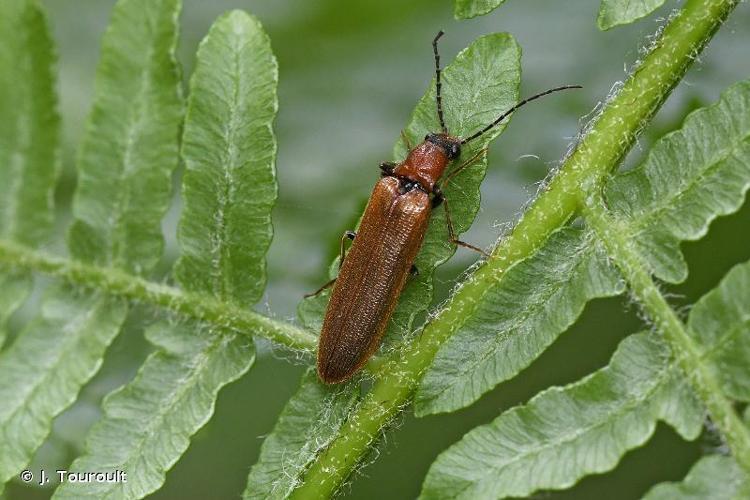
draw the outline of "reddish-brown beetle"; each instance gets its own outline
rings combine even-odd
[[[433,41],[436,75],[436,103],[441,132],[428,134],[422,143],[411,149],[403,163],[381,163],[382,178],[375,186],[356,234],[349,231],[342,238],[340,271],[337,278],[322,287],[317,293],[330,285],[334,286],[326,312],[318,347],[317,368],[320,379],[327,384],[339,383],[347,380],[363,366],[378,347],[423,241],[432,209],[444,202],[449,234],[452,242],[475,250],[486,255],[483,251],[456,238],[448,211],[448,205],[438,184],[448,165],[460,156],[462,145],[477,138],[497,125],[515,110],[527,103],[550,93],[581,86],[562,86],[537,94],[518,103],[484,128],[464,139],[448,134],[444,120],[441,97],[441,73],[437,43],[444,32],[440,31]],[[445,176],[443,186],[455,175],[486,151],[481,151]],[[348,253],[344,254],[345,237],[354,240]]]

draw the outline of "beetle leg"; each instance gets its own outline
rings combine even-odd
[[[412,151],[412,146],[410,141],[404,130],[402,128],[401,133],[401,137],[408,151]]]
[[[431,201],[431,205],[433,209],[441,205],[444,200],[444,196],[442,191],[438,185],[433,186],[433,197]]]
[[[340,245],[340,252],[339,269],[340,269],[345,257],[346,250],[345,247],[345,243],[346,239],[354,240],[356,236],[356,232],[352,231],[345,231],[341,238]],[[309,298],[317,295],[328,288],[330,288],[335,282],[337,278],[333,278],[323,285],[318,289],[314,292],[310,293],[304,295],[304,298]]]
[[[381,176],[385,177],[393,175],[394,170],[398,163],[387,161],[380,163],[379,167],[381,170]]]
[[[356,232],[348,230],[342,236],[340,242],[340,251],[339,270],[343,264],[346,252],[345,243],[346,239],[354,240],[356,236]]]
[[[314,292],[306,294],[302,297],[307,298],[308,298],[316,296],[326,289],[331,287],[335,282],[337,278],[333,278],[318,289]]]
[[[457,239],[455,236],[455,234],[450,215],[448,200],[445,198],[443,198],[444,206],[449,234],[449,238],[452,243],[468,248],[480,253],[488,258],[492,257],[488,253],[481,249],[475,246]]]
[[[443,185],[447,185],[450,179],[451,179],[460,172],[467,167],[471,165],[478,159],[482,156],[486,156],[488,151],[487,146],[479,151],[470,158],[462,163],[448,174],[442,182]]]

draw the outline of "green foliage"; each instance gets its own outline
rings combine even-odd
[[[193,324],[178,325],[161,322],[149,327],[145,336],[158,349],[145,362],[132,382],[109,395],[103,403],[104,417],[90,430],[86,445],[87,453],[73,462],[70,471],[123,470],[128,474],[128,482],[80,483],[65,483],[56,490],[54,498],[65,499],[94,498],[141,498],[156,490],[163,484],[166,473],[188,447],[190,436],[206,423],[212,414],[215,401],[220,388],[245,373],[255,359],[252,341],[238,334],[221,335]]]
[[[668,423],[687,441],[698,437],[707,412],[733,456],[701,458],[682,483],[657,485],[646,498],[743,498],[750,494],[750,408],[741,420],[734,406],[750,402],[750,263],[739,265],[695,305],[685,326],[651,277],[676,284],[688,276],[679,244],[704,237],[712,220],[738,210],[750,185],[750,81],[728,88],[718,103],[689,115],[681,129],[658,140],[640,167],[608,177],[642,128],[736,2],[690,0],[642,65],[613,99],[513,231],[501,241],[491,257],[465,278],[444,307],[432,311],[434,269],[452,256],[444,209],[436,209],[416,264],[421,274],[411,279],[399,302],[372,384],[359,378],[342,386],[323,386],[310,367],[279,417],[246,481],[245,498],[325,497],[335,493],[401,410],[414,398],[417,416],[466,408],[503,381],[516,377],[576,321],[589,300],[630,291],[657,330],[626,337],[607,366],[576,382],[546,390],[469,432],[437,458],[424,481],[422,498],[494,498],[569,487],[585,476],[612,470],[628,451],[647,442],[659,420]],[[197,431],[211,418],[220,389],[249,371],[256,357],[253,337],[262,336],[292,347],[310,348],[312,333],[248,310],[262,298],[266,284],[265,259],[272,237],[271,212],[277,196],[275,170],[278,67],[267,36],[256,18],[237,10],[219,17],[199,47],[184,117],[180,73],[175,57],[181,0],[119,0],[103,42],[93,108],[78,159],[78,178],[68,239],[70,258],[52,257],[36,248],[48,240],[54,219],[52,200],[58,169],[59,129],[53,72],[54,50],[43,13],[33,0],[0,0],[0,55],[0,347],[7,318],[24,303],[32,287],[32,270],[62,278],[45,289],[38,310],[0,355],[0,488],[28,464],[49,433],[55,417],[76,401],[81,388],[95,375],[136,300],[158,309],[146,321],[145,336],[154,349],[129,383],[109,394],[72,470],[127,470],[127,483],[62,484],[55,498],[141,498],[159,489]],[[456,57],[443,73],[443,100],[449,133],[466,138],[519,100],[520,48],[509,33],[480,37]],[[457,165],[474,157],[474,163],[443,188],[458,234],[468,230],[477,213],[488,158],[480,154],[503,130],[505,123],[465,147]],[[181,157],[184,171],[174,286],[147,281],[162,257],[162,220],[172,197],[171,182]],[[634,21],[664,4],[661,0],[630,2],[603,0],[599,21],[601,29]],[[434,80],[414,111],[403,134],[413,145],[438,128]],[[328,300],[325,294],[300,303],[299,316],[305,325],[317,332]],[[456,18],[474,17],[495,9],[503,0],[456,0]],[[394,147],[394,158],[402,161],[409,148],[403,138]],[[414,322],[426,314],[428,321],[417,335]]]
[[[737,465],[730,457],[714,455],[702,458],[694,466],[682,482],[678,483],[665,483],[655,486],[644,496],[643,500],[740,500],[750,497],[750,479]]]
[[[423,380],[415,401],[417,415],[454,410],[468,405],[497,384],[514,376],[539,356],[548,345],[571,325],[589,299],[621,293],[622,287],[603,253],[582,230],[576,239],[571,231],[550,239],[536,255],[509,270],[503,279],[489,286],[470,317],[442,348]],[[609,205],[622,219],[632,240],[652,264],[652,272],[663,279],[675,282],[685,280],[687,269],[679,247],[680,241],[697,239],[704,235],[713,218],[738,210],[750,185],[750,113],[745,113],[750,102],[750,83],[744,81],[725,92],[718,104],[690,114],[682,128],[657,142],[642,165],[613,178],[607,189]]]
[[[16,309],[22,305],[28,294],[32,285],[30,274],[26,271],[17,270],[0,265],[0,348],[2,348],[7,335],[5,326],[9,317]]]
[[[271,127],[278,107],[276,95],[278,71],[268,38],[257,21],[241,11],[234,11],[219,19],[200,46],[196,70],[191,79],[190,99],[183,140],[183,153],[186,169],[183,185],[184,208],[179,228],[179,238],[182,254],[175,271],[179,280],[197,291],[206,291],[222,298],[232,297],[242,303],[253,303],[259,300],[265,286],[265,255],[272,237],[270,214],[277,194],[274,169],[276,142]]]
[[[603,30],[607,30],[616,26],[630,23],[647,16],[664,4],[666,0],[602,0],[601,3],[597,21],[599,28]]]
[[[151,270],[161,256],[163,241],[160,222],[170,202],[171,176],[177,165],[178,139],[182,110],[179,73],[174,55],[177,39],[177,18],[180,8],[180,0],[121,0],[115,7],[111,23],[102,43],[102,53],[96,76],[94,104],[79,156],[77,187],[73,207],[75,219],[68,236],[71,253],[75,258],[143,274]]]
[[[340,386],[324,386],[318,380],[315,370],[311,368],[302,378],[301,386],[291,398],[280,415],[273,430],[265,439],[258,462],[251,469],[243,499],[285,499],[301,482],[304,472],[316,455],[324,450],[336,435],[352,407],[357,402],[357,392],[352,384]]]
[[[683,281],[687,276],[687,267],[679,247],[681,241],[699,239],[707,233],[709,225],[716,217],[734,212],[742,205],[746,193],[750,186],[750,80],[733,85],[723,93],[721,99],[714,105],[694,112],[687,117],[682,128],[665,136],[656,143],[640,166],[617,176],[606,187],[606,200],[613,213],[623,221],[628,238],[635,242],[637,252],[647,260],[651,273],[663,280],[674,283]]]
[[[614,467],[626,451],[641,445],[651,436],[658,420],[665,420],[687,439],[694,439],[700,431],[703,415],[685,386],[680,373],[671,363],[668,349],[652,335],[643,333],[627,337],[615,354],[609,366],[580,381],[565,387],[548,389],[534,397],[526,405],[509,410],[489,424],[476,428],[439,456],[427,474],[421,498],[501,498],[509,496],[524,496],[540,489],[559,489],[569,487],[586,474],[605,472]]]
[[[468,19],[486,14],[492,11],[501,5],[506,0],[455,0],[454,5],[454,15],[456,19]]]
[[[618,409],[609,417],[594,402],[597,397],[612,396],[622,407],[633,408],[633,395],[603,389],[588,379],[574,385],[540,394],[524,407],[506,413],[487,426],[476,429],[438,458],[425,482],[425,497],[465,494],[469,497],[525,495],[539,489],[567,488],[584,475],[613,468],[624,452],[643,443],[650,435],[657,418],[665,418],[662,408],[673,411],[681,399],[671,382],[659,391],[649,389],[634,398],[653,410],[638,409],[641,419],[651,414],[648,425],[627,420],[628,414]],[[679,248],[680,240],[700,238],[714,218],[739,208],[750,182],[746,116],[735,117],[728,111],[746,110],[750,88],[745,81],[725,91],[719,103],[691,114],[682,128],[657,142],[643,165],[613,178],[608,191],[610,206],[622,219],[622,228],[638,248],[668,250],[672,252],[662,259],[652,259],[655,274],[667,277],[682,276],[681,272],[666,272],[675,262],[684,265]],[[583,272],[578,279],[556,266],[555,255],[573,270],[580,259],[602,259],[590,237],[567,249],[553,236],[536,255],[510,269],[498,287],[506,293],[486,293],[483,304],[439,353],[416,398],[417,412],[458,408],[475,399],[477,394],[508,377],[495,374],[516,371],[518,360],[531,360],[542,351],[530,340],[565,330],[570,322],[550,319],[551,314],[576,318],[567,308],[575,304],[578,312],[587,299],[585,292],[603,284],[602,273]],[[689,327],[703,347],[702,360],[711,366],[729,398],[748,401],[748,346],[745,338],[750,326],[750,267],[743,265],[730,272],[719,288],[699,301],[690,316]],[[565,285],[581,294],[563,293],[563,307],[548,292]],[[654,368],[658,363],[628,357],[623,366]],[[610,433],[610,428],[617,428],[622,417],[639,432]],[[511,355],[496,356],[490,343],[512,345]],[[631,373],[621,380],[632,380],[627,390],[638,390],[639,375]],[[617,280],[610,278],[608,293],[617,293]],[[605,441],[607,454],[600,456],[593,451]],[[541,470],[533,464],[544,463],[544,475],[521,472]],[[586,419],[581,412],[587,411],[604,420]],[[653,383],[660,377],[647,373],[643,379]],[[605,428],[605,436],[587,432],[587,424],[600,433]],[[474,372],[474,366],[484,363],[490,367]],[[523,321],[538,323],[532,329],[524,326]],[[503,307],[511,307],[516,314],[505,314]],[[476,460],[486,462],[485,468],[476,467]],[[581,387],[598,387],[591,394]],[[682,432],[689,440],[696,432]],[[596,269],[606,264],[594,261]],[[621,361],[615,356],[612,367]],[[673,165],[685,166],[678,172]]]
[[[73,212],[76,218],[69,236],[71,253],[79,259],[112,264],[132,271],[145,272],[158,261],[162,244],[160,220],[169,202],[171,175],[177,163],[177,136],[181,114],[178,78],[175,60],[177,1],[124,0],[116,6],[111,26],[104,38],[102,57],[99,65],[94,109],[79,160],[79,180]],[[56,286],[48,290],[43,302],[41,315],[31,322],[10,347],[0,355],[0,369],[7,372],[0,381],[0,391],[9,393],[0,421],[4,436],[13,436],[14,442],[3,446],[14,450],[4,454],[0,470],[0,481],[5,482],[25,465],[50,431],[53,418],[74,402],[80,389],[98,370],[107,347],[119,332],[128,310],[128,302],[97,292],[78,292],[67,286]]]
[[[0,18],[0,35],[3,41],[0,47],[0,114],[3,118],[0,122],[0,188],[0,236],[31,245],[38,245],[47,238],[54,218],[52,197],[58,169],[59,121],[53,71],[56,59],[45,16],[35,2],[27,0],[2,0],[3,14]],[[16,85],[17,81],[24,81],[26,85]]]
[[[0,397],[4,404],[0,408],[0,433],[3,452],[0,456],[0,481],[4,482],[18,473],[29,461],[33,453],[43,442],[50,431],[53,418],[74,402],[80,389],[99,369],[106,348],[118,332],[127,312],[127,302],[96,294],[77,294],[69,286],[59,285],[48,290],[43,300],[41,313],[20,332],[18,339],[0,354]]]
[[[58,170],[59,126],[53,69],[55,62],[54,50],[44,14],[36,4],[28,0],[3,0],[0,4],[0,40],[0,90],[0,169],[0,232],[0,237],[15,240],[31,245],[39,245],[47,238],[53,222],[53,192]],[[31,289],[32,281],[29,273],[0,266],[0,347],[4,344],[6,320],[23,302]],[[15,85],[19,81],[27,82],[27,85]]]
[[[617,26],[632,23],[649,15],[664,4],[667,0],[601,0],[597,22],[599,29],[607,30]],[[504,3],[506,0],[454,0],[454,15],[456,19],[469,19],[490,13]]]
[[[620,294],[624,288],[617,273],[602,255],[602,250],[591,242],[592,235],[584,230],[567,228],[554,233],[544,247],[530,258],[509,269],[504,279],[489,287],[470,317],[442,348],[422,381],[415,399],[415,412],[419,415],[456,410],[472,403],[499,383],[512,378],[539,356],[555,339],[572,325],[590,299]]]
[[[732,399],[744,402],[750,402],[750,329],[750,262],[737,266],[729,272],[716,289],[708,293],[697,302],[691,311],[688,322],[688,328],[693,337],[699,342],[702,358],[708,362],[716,378],[720,380],[723,392]]]
[[[276,195],[273,166],[276,150],[271,125],[276,109],[277,68],[268,39],[258,21],[238,10],[218,18],[198,51],[198,61],[191,83],[184,137],[183,156],[188,169],[182,183],[186,208],[182,215],[180,244],[186,257],[178,263],[176,279],[186,290],[205,291],[220,299],[258,300],[265,284],[265,254],[271,234],[270,212]],[[210,419],[219,390],[248,371],[256,357],[252,341],[242,334],[190,321],[186,324],[161,322],[149,328],[146,337],[158,349],[145,362],[134,380],[104,401],[104,417],[92,430],[87,441],[87,454],[74,462],[72,470],[92,470],[105,464],[113,464],[128,472],[128,482],[97,485],[68,483],[57,490],[56,498],[94,497],[141,498],[161,487],[167,472],[188,447],[190,437]],[[252,213],[249,222],[239,220],[242,213]]]

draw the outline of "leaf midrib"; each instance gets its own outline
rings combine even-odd
[[[31,385],[22,399],[20,400],[21,404],[16,408],[7,414],[7,418],[2,421],[0,428],[5,429],[7,424],[23,409],[28,406],[27,402],[33,399],[33,395],[37,393],[40,388],[47,385],[49,380],[53,374],[57,374],[61,360],[66,359],[68,354],[71,352],[81,338],[80,333],[85,329],[78,327],[86,324],[96,313],[100,312],[99,307],[102,301],[106,301],[106,299],[99,297],[94,305],[92,305],[84,315],[77,317],[77,321],[67,324],[60,333],[61,336],[68,336],[67,341],[63,342],[62,348],[55,351],[59,354],[54,359],[54,361],[37,381]]]
[[[460,377],[468,374],[473,378],[478,371],[478,367],[482,366],[491,358],[497,355],[499,350],[498,343],[502,340],[508,339],[511,335],[510,331],[519,329],[532,315],[532,307],[527,307],[515,317],[519,319],[511,323],[511,326],[500,332],[492,338],[488,339],[484,346],[490,345],[490,349],[483,349],[479,351],[479,355],[475,357],[468,363],[462,364],[466,369],[457,371],[455,376]],[[574,267],[571,274],[577,274],[591,248],[586,247],[583,252],[578,252],[582,257]],[[540,303],[546,304],[552,297],[560,292],[560,286],[556,287],[550,287]],[[448,385],[438,392],[429,401],[435,401],[442,398],[443,395],[456,389],[456,385]],[[477,306],[468,318],[472,317],[481,304],[485,304],[484,299],[492,287],[488,287],[485,294],[482,295],[482,300],[477,301]],[[471,322],[470,318],[455,330],[454,334],[464,328],[466,324]],[[496,286],[502,286],[501,281],[497,281]],[[482,390],[482,394],[487,390]]]
[[[176,391],[172,392],[164,404],[159,405],[155,418],[150,419],[148,424],[142,431],[139,438],[131,449],[127,459],[122,465],[122,469],[129,470],[128,465],[132,464],[135,459],[141,458],[142,454],[140,452],[144,449],[147,439],[156,434],[153,430],[159,428],[173,408],[194,385],[194,381],[202,375],[205,367],[209,362],[210,354],[236,337],[235,333],[222,333],[214,335],[209,345],[201,349],[196,357],[192,358],[199,360],[190,366],[190,375],[186,378],[181,378],[182,382]],[[101,494],[112,492],[128,483],[110,483],[110,487],[104,488]],[[181,456],[177,456],[169,462],[165,463],[161,472],[167,471]],[[180,356],[161,350],[154,355],[166,355],[178,358]],[[105,413],[105,418],[109,417]],[[139,486],[143,486],[143,482]],[[137,470],[137,467],[132,470]]]
[[[661,197],[652,208],[646,207],[631,224],[634,232],[651,227],[659,221],[661,214],[677,205],[677,200],[686,196],[695,189],[697,185],[705,179],[712,176],[730,157],[735,156],[743,148],[747,146],[750,141],[750,130],[744,136],[735,141],[732,145],[716,155],[713,160],[707,163],[705,168],[701,169],[699,174],[690,178],[689,182],[683,184],[677,192],[665,197]],[[717,212],[698,229],[698,237],[703,234],[703,229],[709,226],[711,221],[722,214]],[[742,189],[744,193],[750,186],[750,180],[747,180]],[[739,201],[736,206],[741,205]]]
[[[133,158],[137,137],[145,118],[145,112],[140,112],[145,108],[146,90],[153,75],[153,58],[155,51],[154,43],[149,43],[145,59],[147,61],[138,83],[135,102],[135,106],[129,106],[127,134],[124,143],[123,168],[119,170],[116,185],[126,188],[116,190],[117,194],[115,199],[113,233],[113,241],[109,248],[111,253],[108,257],[116,268],[123,265],[123,250],[128,246],[122,226],[122,222],[131,199],[131,190],[127,180],[139,167],[133,163]],[[159,38],[152,33],[155,39]]]
[[[232,81],[233,85],[232,103],[229,107],[229,117],[223,130],[223,137],[226,147],[226,163],[223,169],[223,178],[224,182],[222,194],[217,201],[216,222],[216,232],[220,237],[211,239],[212,245],[210,252],[213,256],[212,261],[213,292],[219,297],[226,298],[232,289],[231,278],[234,270],[231,264],[231,247],[224,244],[228,240],[229,224],[226,216],[227,206],[233,202],[235,192],[234,171],[237,167],[238,155],[235,137],[240,126],[243,121],[238,112],[244,102],[240,90],[242,86],[241,77],[242,64],[240,58],[245,42],[238,41],[237,37],[232,37],[233,63]]]
[[[548,441],[542,446],[516,454],[513,458],[502,463],[489,465],[491,470],[499,472],[510,465],[528,457],[542,453],[546,449],[558,447],[575,441],[582,436],[611,423],[612,418],[606,421],[601,420],[583,429],[577,429],[571,433],[562,434],[562,439]],[[613,412],[605,414],[604,416],[617,418],[627,413],[648,401],[655,392],[660,389],[663,383],[665,374],[671,369],[671,362],[659,371],[659,376],[650,378],[655,382],[643,393],[642,398],[627,398],[626,403],[619,407]],[[487,482],[487,474],[483,474],[482,478],[477,481],[471,481],[457,492],[456,496]],[[557,485],[561,489],[576,483],[577,478],[571,478],[567,482]],[[583,384],[597,375],[593,374],[574,385]],[[653,420],[659,419],[659,416],[653,416],[653,410],[650,414]]]

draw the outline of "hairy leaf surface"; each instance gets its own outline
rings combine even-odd
[[[186,289],[208,293],[220,299],[248,304],[261,296],[265,283],[265,256],[271,232],[270,214],[276,190],[273,168],[276,147],[271,125],[276,109],[277,68],[268,39],[258,20],[241,11],[233,11],[219,17],[200,46],[188,104],[183,154],[188,170],[184,178],[185,209],[181,218],[181,247],[187,257],[180,261],[175,279]],[[128,482],[102,485],[97,489],[69,483],[58,490],[57,498],[78,498],[89,494],[94,498],[140,498],[160,488],[168,471],[188,447],[191,436],[211,418],[219,390],[248,371],[256,357],[253,342],[241,333],[217,330],[192,321],[178,324],[160,323],[148,330],[147,337],[158,349],[145,362],[135,379],[104,402],[104,418],[94,426],[87,441],[87,454],[70,466],[83,471],[97,464],[127,464]],[[112,431],[117,428],[130,430],[125,434]]]
[[[670,357],[669,351],[653,334],[642,333],[628,337],[622,342],[608,366],[573,384],[549,389],[532,398],[527,404],[507,411],[491,423],[474,429],[440,455],[431,467],[425,480],[421,498],[500,498],[508,496],[524,496],[540,489],[561,489],[571,486],[585,475],[608,471],[616,465],[625,452],[641,445],[649,439],[659,419],[669,423],[686,439],[695,439],[702,427],[703,413]]]
[[[163,485],[166,471],[170,469],[189,445],[189,437],[207,422],[213,412],[218,391],[222,386],[244,374],[254,359],[254,348],[250,339],[237,333],[223,335],[198,327],[193,323],[178,325],[161,322],[149,327],[145,337],[159,349],[147,359],[132,382],[107,396],[103,404],[104,418],[93,427],[87,438],[88,453],[74,462],[70,470],[88,471],[124,469],[128,474],[127,482],[85,484],[65,483],[57,489],[54,499],[142,498]]]
[[[340,386],[325,386],[318,381],[315,370],[311,369],[303,376],[300,388],[295,395],[290,399],[279,417],[273,430],[266,438],[261,449],[259,460],[251,469],[246,489],[243,495],[244,499],[282,499],[287,497],[299,483],[307,467],[312,461],[331,441],[337,434],[347,415],[357,400],[357,394],[352,384]]]
[[[43,300],[41,313],[25,327],[14,343],[0,355],[0,447],[0,482],[4,482],[17,474],[29,461],[35,451],[48,435],[54,417],[74,402],[80,389],[99,369],[106,348],[117,333],[127,313],[127,304],[123,301],[88,293],[79,293],[67,286],[59,285],[48,289]]]
[[[741,500],[750,498],[750,480],[747,476],[731,457],[715,455],[701,458],[693,467],[682,482],[676,483],[663,483],[654,487],[644,496],[642,500]]]
[[[104,37],[101,59],[98,67],[94,106],[78,163],[79,177],[73,211],[76,220],[69,235],[69,245],[72,255],[81,260],[120,267],[129,271],[144,273],[160,259],[162,244],[160,219],[169,202],[172,169],[176,166],[177,142],[181,111],[178,73],[174,56],[179,0],[121,0],[115,7],[112,22]],[[26,328],[3,356],[2,369],[13,370],[13,374],[0,378],[0,390],[17,394],[1,419],[5,432],[0,434],[15,440],[13,453],[3,454],[0,478],[4,479],[18,472],[28,461],[50,431],[52,419],[73,402],[80,389],[98,370],[107,347],[120,330],[129,309],[124,301],[94,292],[72,290],[68,287],[56,286],[43,299],[42,313]],[[26,391],[18,391],[19,380],[28,380]]]
[[[610,265],[600,249],[592,243],[590,234],[585,230],[566,228],[553,234],[544,246],[531,257],[508,270],[503,279],[488,288],[477,308],[459,330],[442,347],[421,383],[415,399],[415,410],[417,415],[451,411],[467,406],[501,382],[510,379],[536,359],[546,348],[576,320],[589,300],[622,293],[623,285],[616,270]]]
[[[484,15],[489,13],[501,5],[506,0],[455,0],[454,7],[454,15],[456,19],[468,19],[479,16]]]
[[[0,266],[0,349],[2,349],[4,343],[7,335],[6,327],[8,319],[23,303],[30,291],[32,286],[32,277],[27,271],[12,269],[4,266]]]
[[[696,111],[687,117],[682,128],[665,136],[654,145],[643,164],[632,170],[616,176],[607,186],[607,201],[614,214],[622,218],[640,254],[646,258],[652,272],[660,279],[674,283],[683,281],[687,275],[687,267],[679,247],[681,241],[699,239],[705,235],[711,222],[717,217],[731,213],[739,209],[750,186],[750,81],[744,81],[727,89],[716,104]]]
[[[0,3],[0,75],[0,144],[0,237],[30,245],[38,245],[48,237],[53,221],[53,193],[59,165],[59,130],[60,120],[57,110],[54,68],[56,58],[45,16],[36,2],[25,0],[5,0]],[[6,320],[24,301],[30,290],[32,282],[29,273],[0,267],[0,349],[4,342]]]
[[[53,192],[59,164],[59,116],[57,112],[54,67],[56,59],[45,16],[36,3],[28,0],[4,0],[0,5],[0,36],[4,42],[0,46],[0,110],[0,176],[0,237],[31,245],[37,245],[47,237],[53,221]]]
[[[457,55],[454,61],[444,69],[442,81],[442,97],[447,128],[451,134],[466,137],[489,123],[517,101],[520,78],[520,48],[509,34],[501,33],[481,37]],[[456,247],[449,242],[444,208],[438,208],[432,215],[423,246],[415,262],[420,274],[409,279],[392,319],[388,335],[391,339],[411,332],[415,317],[426,310],[432,299],[434,268],[449,259]],[[480,198],[479,186],[485,175],[487,164],[486,157],[482,156],[443,187],[457,235],[469,228],[479,208]],[[420,99],[404,132],[414,147],[428,133],[440,130],[435,101],[435,85],[433,81],[426,94]],[[461,158],[454,163],[454,167],[471,158],[502,132],[504,123],[463,148]],[[305,311],[324,311],[328,296],[323,294],[306,300],[320,303],[299,306]],[[402,161],[408,150],[401,139],[394,149],[394,160]],[[310,325],[316,323],[308,313],[305,320]],[[377,177],[377,170],[373,167],[373,179]]]
[[[101,60],[97,69],[94,104],[83,141],[78,164],[78,182],[73,205],[75,220],[68,237],[71,252],[76,258],[141,274],[149,272],[161,257],[163,242],[160,222],[171,200],[171,176],[178,162],[178,137],[182,113],[182,102],[179,81],[179,72],[174,55],[177,19],[181,4],[179,0],[120,0],[115,7],[111,23],[103,39]]]
[[[642,18],[647,16],[664,4],[666,0],[602,0],[600,6],[597,22],[600,30],[607,30],[616,26],[626,24],[632,23]]]
[[[710,366],[716,379],[722,382],[722,392],[737,401],[750,402],[750,262],[735,267],[724,277],[719,286],[702,297],[692,309],[688,321],[688,328],[690,333],[699,343],[702,350],[703,358]]]
[[[243,303],[254,303],[259,300],[265,285],[265,254],[272,238],[271,210],[277,195],[274,166],[277,145],[271,128],[277,109],[276,87],[278,78],[277,64],[271,52],[269,40],[257,21],[238,11],[230,14],[217,23],[199,49],[199,63],[191,83],[191,95],[183,142],[186,171],[183,181],[184,213],[179,225],[179,238],[183,253],[175,271],[181,282],[190,284],[193,289],[207,291],[222,297],[232,297]]]

